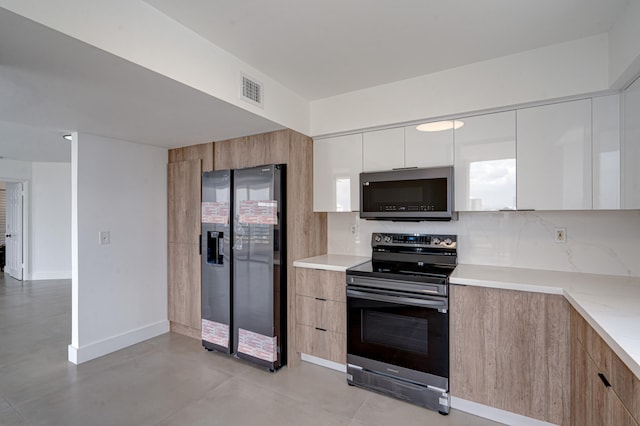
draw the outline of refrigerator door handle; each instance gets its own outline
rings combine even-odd
[[[245,234],[245,231],[241,224],[236,223],[234,230],[235,237],[234,238],[234,244],[232,248],[234,250],[242,250],[243,248],[243,238]]]

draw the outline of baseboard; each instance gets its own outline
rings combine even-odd
[[[55,280],[70,279],[72,278],[71,271],[46,271],[42,272],[31,272],[29,280]]]
[[[169,332],[169,321],[164,320],[159,322],[124,333],[119,335],[86,345],[80,347],[76,347],[71,345],[68,346],[68,361],[75,364],[81,364],[88,361],[108,354],[124,348],[160,335]]]
[[[338,363],[328,360],[307,354],[301,353],[301,360],[318,365],[335,370],[346,373],[346,365]]]
[[[504,424],[510,425],[527,426],[554,426],[553,424],[499,409],[452,396],[451,399],[451,408],[452,408]]]

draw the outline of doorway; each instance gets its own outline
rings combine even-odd
[[[2,237],[0,243],[2,266],[3,271],[19,281],[23,281],[24,260],[23,262],[24,249],[23,240],[24,234],[23,230],[24,208],[24,186],[23,182],[2,182],[0,189],[2,200],[0,208],[0,227]]]
[[[0,272],[4,271],[6,256],[5,258],[6,250],[5,242],[6,220],[6,186],[5,182],[0,182]]]

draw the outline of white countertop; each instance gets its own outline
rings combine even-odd
[[[348,268],[362,264],[370,260],[370,257],[357,256],[351,255],[327,254],[298,260],[293,262],[293,266],[297,267],[345,272]]]
[[[640,278],[565,272],[458,264],[450,279],[450,283],[465,285],[564,295],[573,307],[579,312],[638,378],[640,375]]]

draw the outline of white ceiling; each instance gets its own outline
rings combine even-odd
[[[151,5],[309,100],[317,99],[442,70],[457,66],[604,32],[631,0],[394,0],[313,0],[232,1],[212,0],[145,0]],[[122,59],[0,8],[0,157],[29,161],[69,161],[69,145],[60,142],[61,135],[73,130],[165,147],[175,147],[277,130],[279,125]]]
[[[308,99],[313,100],[426,74],[480,61],[606,32],[630,0],[350,0],[271,0],[267,1],[245,0],[144,0],[162,12]]]
[[[0,8],[0,157],[24,161],[70,161],[70,147],[60,138],[63,134],[76,131],[164,147],[178,147],[282,129],[279,125],[122,59]]]

